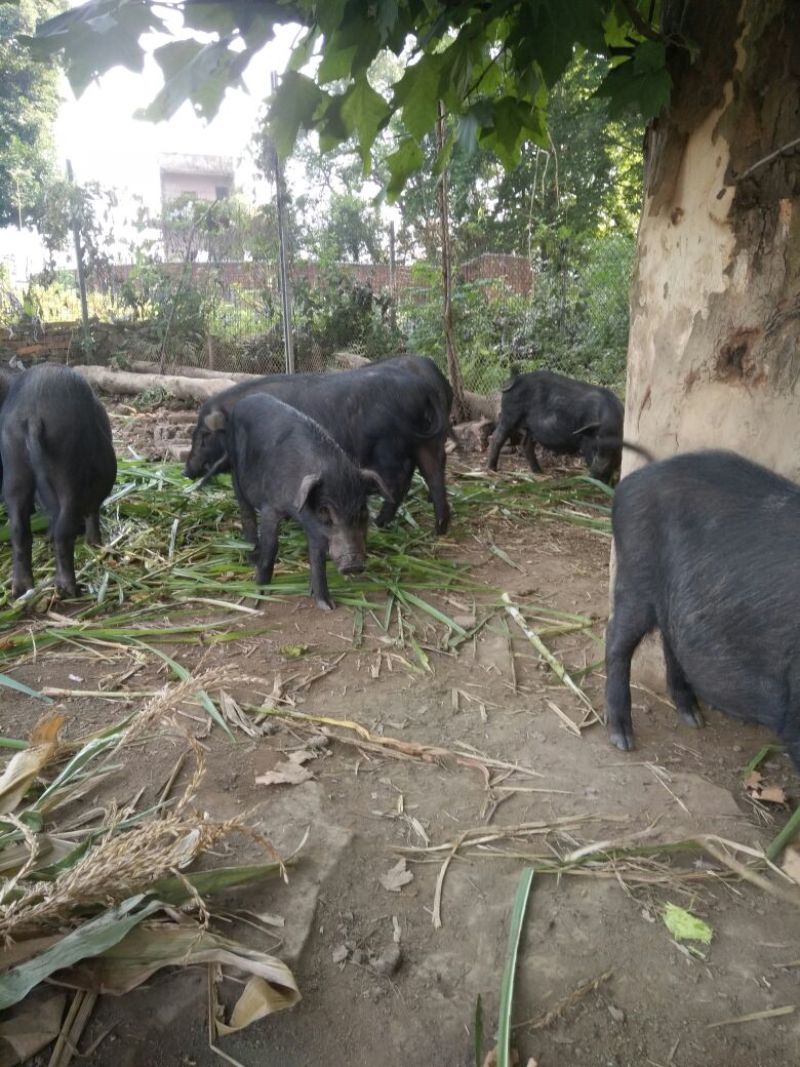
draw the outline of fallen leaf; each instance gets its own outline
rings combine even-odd
[[[311,760],[318,758],[321,752],[311,750],[305,748],[292,752],[289,756],[289,762],[293,763],[299,766]]]
[[[414,876],[412,872],[407,870],[405,858],[401,858],[395,866],[379,879],[380,883],[386,890],[399,893],[403,886],[412,881]]]
[[[256,777],[255,783],[263,785],[292,784],[299,784],[313,778],[313,772],[295,762],[285,761],[277,764],[272,770]]]
[[[345,962],[350,955],[350,951],[345,944],[340,944],[333,949],[332,955],[332,959],[335,964],[339,964]]]
[[[706,944],[710,944],[713,934],[711,927],[703,921],[689,912],[671,903],[667,903],[662,915],[663,921],[676,940],[695,940]]]
[[[748,792],[753,792],[760,789],[763,778],[762,774],[756,770],[753,770],[744,781],[744,785]]]
[[[65,720],[62,714],[52,714],[44,717],[37,722],[31,734],[29,747],[17,753],[9,762],[0,778],[0,814],[6,814],[13,811],[23,798],[28,789],[40,772],[55,756],[59,747],[59,734]]]
[[[13,1067],[18,1064],[23,1064],[57,1038],[60,1031],[67,997],[65,993],[50,994],[43,1000],[41,996],[33,996],[17,1008],[6,1013],[0,1026],[0,1067]]]
[[[800,850],[795,846],[790,846],[785,850],[782,867],[785,873],[800,886]]]
[[[762,789],[759,795],[759,799],[763,802],[784,805],[788,804],[788,799],[785,792],[782,787],[776,786],[769,786]]]
[[[745,788],[749,796],[762,802],[783,805],[788,804],[788,799],[784,790],[778,786],[765,786],[763,782],[763,775],[758,771],[753,770],[744,781]]]
[[[287,644],[279,648],[279,652],[286,658],[295,659],[299,658],[309,652],[309,645],[305,644],[299,644],[293,645]]]
[[[482,1067],[497,1067],[498,1057],[497,1049],[496,1048],[489,1052],[484,1060]],[[519,1063],[519,1055],[516,1049],[512,1049],[510,1055],[510,1061],[511,1067],[518,1067]]]

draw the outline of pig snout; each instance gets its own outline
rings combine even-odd
[[[343,575],[348,575],[359,574],[363,572],[365,567],[365,562],[363,556],[354,555],[344,556],[345,557],[334,558],[334,562],[339,572]]]

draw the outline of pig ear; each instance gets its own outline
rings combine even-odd
[[[394,498],[384,481],[378,473],[370,469],[360,469],[361,478],[369,485],[374,485],[385,499],[391,503],[394,503]]]
[[[205,416],[203,423],[204,427],[213,432],[217,432],[225,429],[226,423],[226,418],[224,412],[219,409],[215,409]]]
[[[322,476],[318,473],[304,475],[294,501],[294,507],[298,512],[304,507],[311,492],[322,480]]]

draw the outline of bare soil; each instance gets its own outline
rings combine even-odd
[[[309,739],[307,728],[282,723],[267,737],[230,743],[216,727],[203,741],[209,766],[197,803],[218,818],[244,813],[287,855],[308,836],[286,885],[275,883],[230,895],[217,927],[290,962],[303,995],[300,1005],[219,1042],[225,1053],[246,1067],[473,1065],[473,1026],[478,995],[484,1012],[484,1052],[492,1047],[511,907],[525,853],[552,854],[650,829],[649,841],[681,840],[700,832],[758,846],[773,836],[786,813],[756,806],[742,790],[742,768],[771,736],[709,710],[707,728],[696,733],[680,722],[661,692],[634,691],[638,751],[625,755],[610,747],[599,724],[574,736],[551,705],[578,722],[584,710],[501,611],[454,655],[437,651],[434,626],[425,645],[430,671],[368,619],[361,640],[354,640],[353,612],[343,606],[327,615],[303,599],[269,604],[259,616],[240,616],[237,641],[222,645],[176,644],[168,651],[191,670],[226,668],[230,692],[244,702],[260,703],[279,681],[300,712],[359,723],[375,734],[457,750],[464,743],[495,759],[524,765],[541,777],[495,775],[491,789],[481,772],[456,763],[401,760],[336,741],[311,765],[315,779],[295,786],[258,786],[255,778]],[[800,1039],[800,1012],[748,1023],[715,1025],[734,1017],[800,1003],[800,913],[747,883],[704,878],[710,865],[699,853],[674,858],[675,866],[697,872],[698,881],[678,883],[665,869],[662,884],[640,884],[630,867],[554,877],[536,874],[521,946],[514,1016],[520,1061],[546,1067],[701,1067],[769,1067],[796,1062]],[[442,554],[465,562],[484,587],[473,597],[440,595],[438,603],[451,614],[480,615],[505,590],[515,599],[596,617],[594,628],[547,639],[549,647],[573,670],[598,660],[608,604],[608,538],[560,523],[474,515],[462,516],[441,546]],[[101,998],[82,1041],[84,1049],[112,1028],[83,1062],[98,1067],[203,1067],[221,1062],[208,1046],[206,972],[164,972],[122,999]],[[440,930],[431,922],[435,891],[446,851],[407,857],[414,880],[395,893],[378,880],[397,862],[400,847],[455,842],[465,830],[539,821],[541,837],[451,860],[442,885]],[[12,673],[29,684],[93,689],[136,663],[73,651],[46,652]],[[122,803],[144,786],[143,806],[159,794],[186,742],[178,736],[131,750],[123,778],[115,777],[116,800]],[[672,940],[660,915],[668,900],[690,909],[711,924],[715,937],[699,958]],[[72,736],[121,718],[120,703],[95,697],[65,700]],[[24,737],[35,715],[29,701],[0,689],[0,733]],[[282,915],[286,923],[274,939],[236,917],[243,909]],[[125,685],[144,690],[164,683],[165,675],[149,659]],[[783,755],[769,763],[769,780],[797,792],[798,779]],[[593,978],[600,985],[578,997],[545,1027],[531,1025]],[[592,704],[602,710],[603,673],[595,670],[582,681]],[[235,859],[260,858],[256,844],[242,837]],[[202,736],[208,724],[196,708],[186,727]],[[172,425],[164,415],[140,424]],[[491,550],[492,543],[508,555],[513,567]],[[297,659],[288,646],[308,646]]]

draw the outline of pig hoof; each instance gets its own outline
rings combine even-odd
[[[316,598],[315,601],[316,606],[321,610],[326,611],[331,611],[334,609],[334,605],[328,600],[321,598]]]
[[[694,707],[689,709],[678,709],[678,713],[683,722],[689,726],[696,729],[705,727],[705,721],[700,711]]]
[[[623,728],[609,730],[609,740],[614,746],[623,751],[631,751],[634,747],[633,732]]]
[[[435,530],[438,535],[445,535],[449,527],[449,517],[440,521],[437,521],[435,525]]]
[[[32,587],[32,583],[16,583],[12,585],[11,598],[15,600],[25,595]]]
[[[56,590],[60,599],[76,599],[79,595],[79,587],[74,583],[70,583],[66,584],[56,584]]]

